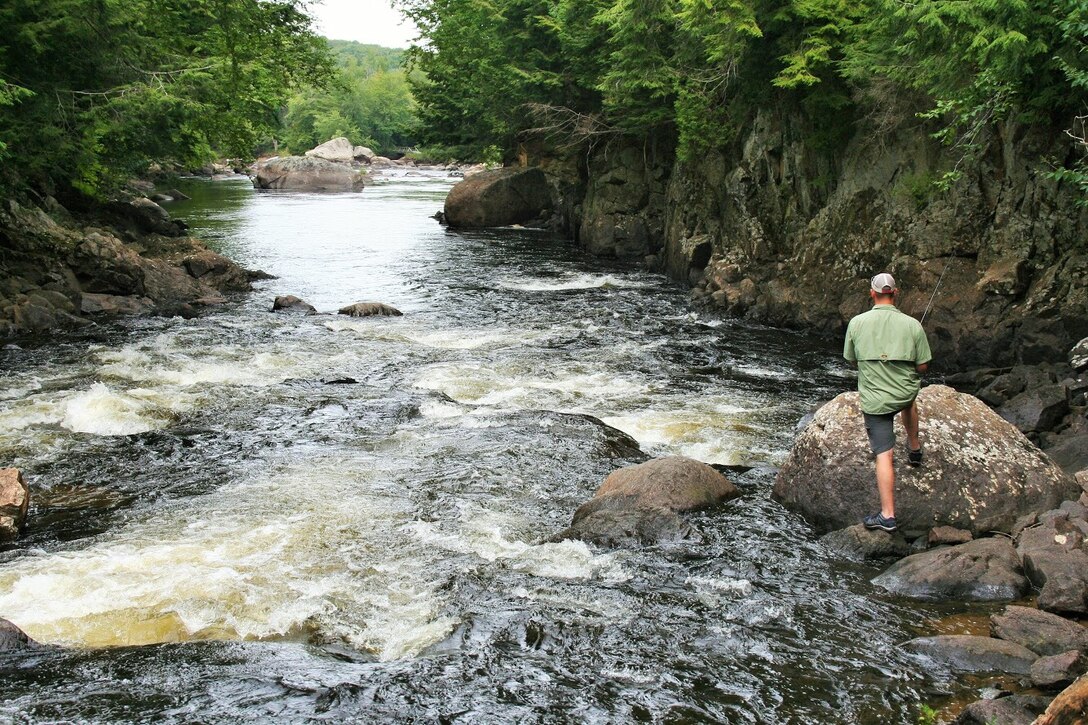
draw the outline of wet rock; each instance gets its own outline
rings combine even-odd
[[[575,539],[607,548],[631,547],[682,542],[697,543],[702,537],[675,512],[661,507],[641,508],[630,497],[611,496],[591,501],[586,507],[579,509],[580,516],[576,516],[570,527],[551,538],[552,542]]]
[[[293,295],[276,296],[273,305],[273,311],[300,312],[306,314],[317,314],[316,308],[303,300]]]
[[[349,163],[354,160],[355,154],[355,148],[347,138],[341,137],[337,137],[326,142],[304,153],[306,157],[314,157],[333,162],[345,163]]]
[[[994,638],[968,635],[941,635],[914,639],[907,642],[902,646],[907,650],[924,654],[957,670],[968,672],[996,672],[1026,675],[1030,674],[1031,665],[1039,658],[1032,651],[1014,643]]]
[[[861,523],[853,526],[829,533],[821,537],[821,542],[827,547],[853,560],[864,560],[888,558],[899,558],[907,556],[911,553],[911,547],[900,532],[888,532],[866,529]]]
[[[0,618],[0,652],[5,652],[36,648],[38,644],[21,630],[21,629],[6,619]]]
[[[646,508],[659,507],[678,512],[690,511],[706,508],[738,497],[741,493],[726,477],[708,465],[686,457],[674,456],[654,459],[638,465],[619,469],[609,475],[595,494],[595,498],[620,495],[630,497],[640,506]]]
[[[997,412],[1003,418],[1011,423],[1024,433],[1035,433],[1053,429],[1065,416],[1069,411],[1066,389],[1055,383],[1026,391],[1016,396],[1000,407]]]
[[[30,495],[29,488],[22,475],[21,470],[14,468],[0,468],[0,541],[12,541],[18,538],[25,524],[29,507]]]
[[[930,547],[934,547],[944,545],[957,545],[966,543],[973,540],[973,536],[970,531],[949,526],[941,526],[930,529],[927,538],[927,542]]]
[[[873,584],[895,594],[917,599],[943,601],[998,601],[1019,599],[1029,590],[1029,582],[1022,572],[1017,553],[1011,542],[999,537],[976,540],[960,546],[939,548],[912,555],[897,562],[885,572],[872,580]]]
[[[1045,450],[1048,456],[1067,473],[1073,474],[1088,467],[1088,432],[1070,430],[1063,433],[1050,441]]]
[[[1027,513],[1053,507],[1078,492],[1076,483],[1019,432],[977,399],[944,386],[925,387],[919,396],[920,433],[925,449],[925,462],[919,469],[906,466],[905,433],[897,419],[898,453],[896,457],[897,517],[901,529],[923,531],[939,525],[955,526],[978,535],[993,531],[1009,531],[1019,517]],[[856,393],[844,393],[819,409],[811,423],[800,433],[774,484],[773,497],[803,515],[819,530],[828,531],[851,525],[878,508],[874,469]]]
[[[1083,550],[1084,534],[1072,523],[1064,512],[1054,511],[1054,516],[1042,517],[1039,525],[1024,530],[1019,537],[1017,548],[1023,562],[1025,572],[1033,585],[1040,589],[1038,608],[1057,613],[1088,613],[1088,553]]]
[[[1034,725],[1084,725],[1088,720],[1088,675],[1080,677],[1071,685],[1064,690],[1052,701],[1043,714],[1035,721]]]
[[[372,302],[360,302],[342,308],[337,312],[340,314],[355,317],[382,316],[401,316],[404,314],[397,309],[384,303]]]
[[[456,228],[480,228],[520,224],[539,217],[551,206],[550,192],[544,173],[538,168],[506,168],[482,172],[466,178],[453,187],[447,196],[444,207],[445,218],[449,226]]]
[[[1012,695],[990,700],[981,700],[969,705],[952,721],[952,725],[1030,725],[1045,709],[1050,699],[1044,697],[1020,695]]]
[[[1032,664],[1030,673],[1032,681],[1037,687],[1052,689],[1061,689],[1070,685],[1079,677],[1088,671],[1088,659],[1083,652],[1076,650],[1071,650],[1060,654],[1041,657]]]
[[[107,294],[85,293],[82,297],[81,310],[84,314],[93,315],[133,315],[146,314],[154,309],[154,302],[146,297],[109,295]]]
[[[720,473],[707,465],[684,457],[667,457],[616,470],[605,479],[593,498],[578,508],[568,529],[555,536],[551,540],[578,539],[604,546],[626,546],[701,540],[699,536],[677,513],[709,507],[740,495],[739,490]]]
[[[1041,656],[1057,655],[1073,649],[1088,653],[1088,629],[1077,623],[1051,613],[1028,607],[1009,605],[1002,614],[991,615],[991,634],[995,637],[1020,644]]]
[[[349,166],[315,157],[293,157],[272,158],[257,167],[253,181],[255,187],[261,189],[292,190],[318,192],[322,191],[339,192],[360,190],[366,183],[366,176]]]
[[[182,260],[182,266],[189,275],[222,291],[245,291],[249,289],[249,273],[225,257],[209,249],[202,249],[188,256]]]

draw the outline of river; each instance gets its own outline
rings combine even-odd
[[[0,350],[0,464],[22,467],[33,488],[29,535],[0,552],[0,613],[53,649],[1,660],[0,718],[21,722],[222,722],[251,721],[916,723],[920,704],[962,696],[968,685],[899,646],[947,611],[884,597],[867,583],[877,568],[840,562],[799,519],[769,500],[774,468],[787,454],[798,420],[815,405],[852,386],[832,341],[705,316],[691,309],[686,292],[663,277],[587,256],[553,235],[531,230],[448,231],[432,219],[452,181],[436,172],[390,178],[357,194],[257,193],[245,179],[189,182],[192,198],[169,209],[220,252],[278,277],[200,319],[128,319],[52,340],[27,340]],[[703,544],[602,552],[579,542],[538,543],[562,528],[608,472],[634,459],[588,414],[634,437],[648,454],[679,454],[752,471],[729,474],[745,495],[722,508],[692,516]],[[403,310],[403,318],[351,319],[334,312],[356,301],[382,301]],[[297,294],[328,315],[302,316],[270,312],[276,294]]]

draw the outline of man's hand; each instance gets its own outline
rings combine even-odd
[[[916,366],[916,371],[920,374],[924,374],[928,369],[930,363],[923,363]]]

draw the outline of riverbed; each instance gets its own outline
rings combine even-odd
[[[434,171],[393,175],[358,194],[256,193],[245,179],[188,182],[192,199],[169,207],[214,249],[277,277],[199,319],[122,319],[61,338],[21,341],[0,351],[0,464],[23,468],[34,497],[28,536],[0,553],[0,614],[55,649],[5,659],[0,717],[23,722],[201,722],[256,721],[914,723],[922,702],[939,702],[965,693],[948,672],[897,647],[946,611],[884,597],[867,583],[877,568],[841,562],[804,523],[769,499],[775,469],[790,449],[797,421],[816,405],[853,386],[834,341],[710,316],[691,308],[686,291],[660,275],[586,256],[568,241],[535,229],[452,232],[431,219],[454,180]],[[647,455],[679,454],[727,467],[744,496],[693,518],[703,543],[606,552],[578,542],[546,543],[611,470],[639,460],[612,429],[633,437]],[[354,319],[335,314],[339,306],[376,300],[402,309],[404,317]],[[271,312],[273,297],[296,294],[322,313],[309,316]]]

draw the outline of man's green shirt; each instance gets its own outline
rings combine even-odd
[[[870,310],[851,319],[847,329],[843,355],[846,360],[858,363],[858,384],[862,411],[869,414],[892,414],[911,405],[920,390],[920,377],[915,366],[930,362],[932,356],[926,335],[918,320],[901,312],[893,304],[877,304]]]

